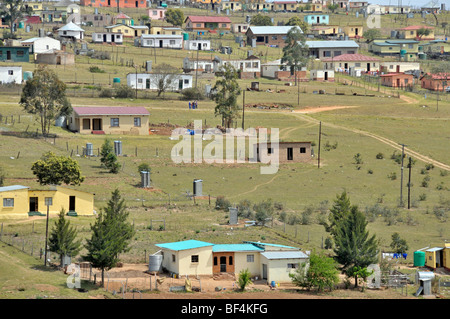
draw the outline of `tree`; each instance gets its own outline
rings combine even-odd
[[[306,40],[304,35],[300,29],[296,27],[292,27],[287,33],[285,41],[286,45],[283,49],[283,56],[280,63],[286,64],[290,68],[291,75],[295,75],[295,85],[297,85],[297,74],[306,64],[308,60],[309,54],[309,50],[306,44]]]
[[[324,223],[325,230],[333,236],[335,235],[336,224],[349,214],[351,208],[351,204],[346,192],[345,190],[341,195],[337,195],[333,205],[330,211],[330,215],[328,216],[329,224]]]
[[[409,248],[407,243],[405,239],[402,239],[399,234],[399,233],[395,232],[397,233],[392,234],[391,238],[392,240],[390,246],[393,250],[394,253],[401,254],[406,253],[406,252]]]
[[[168,23],[170,23],[175,26],[182,26],[182,25],[184,22],[184,14],[182,10],[180,9],[174,9],[171,8],[167,9],[165,14],[165,18]]]
[[[417,36],[420,38],[418,39],[422,39],[423,36],[428,36],[431,32],[432,31],[428,28],[423,27],[417,30]]]
[[[339,5],[337,4],[328,4],[327,6],[328,10],[330,10],[333,14],[339,7]]]
[[[4,170],[0,165],[0,187],[4,186],[5,174]]]
[[[101,157],[100,160],[102,164],[105,168],[109,169],[110,173],[112,173],[117,174],[119,171],[121,167],[120,163],[118,161],[117,157],[114,152],[111,140],[107,138],[102,145],[100,153]]]
[[[70,226],[70,221],[65,219],[65,210],[62,208],[59,214],[59,219],[55,223],[49,238],[49,250],[56,253],[60,255],[61,265],[63,264],[63,257],[66,256],[74,257],[78,254],[81,249],[82,245],[82,240],[76,240],[77,234],[76,229]]]
[[[299,17],[297,16],[292,16],[285,25],[288,26],[299,26],[304,33],[305,33],[309,30],[309,26],[308,23],[307,23]]]
[[[357,206],[351,206],[350,213],[341,220],[337,222],[335,232],[334,240],[336,246],[334,250],[335,256],[335,260],[341,265],[340,268],[344,274],[355,279],[355,288],[358,287],[358,277],[359,273],[354,269],[360,269],[355,267],[365,268],[370,265],[377,262],[377,243],[375,235],[370,236],[366,228],[368,223],[365,218],[364,214],[360,212]]]
[[[251,25],[258,26],[272,26],[273,24],[270,17],[265,15],[259,14],[257,14],[251,18],[250,23]]]
[[[66,96],[66,87],[65,83],[59,80],[55,72],[46,68],[45,66],[39,66],[39,67],[31,79],[27,80],[23,88],[20,101],[19,103],[27,113],[36,114],[40,117],[41,131],[44,136],[47,136],[50,130],[51,125],[58,116],[68,116],[72,113],[72,108]]]
[[[88,253],[83,257],[86,261],[91,262],[93,267],[101,269],[102,275],[101,281],[102,287],[104,284],[104,272],[109,270],[116,266],[119,261],[119,254],[123,253],[129,250],[130,241],[135,233],[134,227],[127,220],[129,214],[123,200],[120,195],[120,192],[116,189],[112,194],[111,198],[108,202],[106,207],[101,210],[95,222],[91,227],[92,234],[90,239],[86,241],[85,247]]]
[[[84,177],[81,175],[81,171],[78,162],[69,157],[55,155],[53,152],[46,152],[41,158],[41,159],[33,163],[31,169],[33,173],[37,177],[38,181],[41,185],[60,185],[63,183],[67,185],[80,185],[84,181]]]
[[[271,217],[273,216],[274,210],[273,204],[271,199],[267,199],[253,206],[253,209],[255,213],[255,219],[260,222],[265,223],[266,219]]]
[[[302,263],[294,273],[289,274],[291,280],[294,285],[306,288],[309,290],[312,288],[317,288],[319,292],[323,292],[325,288],[333,289],[333,286],[339,282],[337,265],[333,258],[328,257],[323,254],[316,254],[314,251],[309,258],[309,263]]]
[[[379,29],[378,29],[373,28],[368,30],[363,33],[363,37],[365,38],[367,42],[370,42],[376,39],[381,37],[381,33]]]
[[[142,171],[151,172],[151,169],[149,164],[147,163],[141,163],[138,167],[138,173],[140,173]]]
[[[215,112],[215,116],[220,115],[222,118],[222,125],[228,128],[232,127],[233,121],[239,116],[238,112],[239,108],[237,104],[237,97],[242,92],[237,81],[238,74],[235,68],[230,64],[226,64],[219,69],[219,72],[216,72],[216,76],[221,77],[216,82],[212,90],[213,94],[213,99],[216,103]]]
[[[153,75],[157,84],[157,90],[158,94],[157,95],[158,97],[173,85],[173,84],[176,80],[178,76],[178,69],[175,67],[166,63],[163,63],[158,65],[153,68]]]
[[[250,271],[248,269],[244,269],[240,271],[237,283],[240,288],[241,291],[245,291],[244,290],[248,285],[252,284],[251,275]]]
[[[0,3],[0,15],[8,25],[10,30],[10,34],[12,38],[16,38],[15,37],[14,23],[17,23],[26,16],[30,16],[33,12],[31,5],[25,5],[24,0],[2,0]]]

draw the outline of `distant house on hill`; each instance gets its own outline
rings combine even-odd
[[[146,108],[142,107],[73,107],[73,111],[69,121],[68,126],[71,131],[83,134],[113,134],[136,135],[149,135],[148,127],[150,114]]]
[[[278,145],[279,163],[288,163],[309,162],[311,159],[311,142],[279,142]],[[267,143],[267,148],[264,150],[259,148],[258,144],[254,144],[254,154],[256,154],[258,162],[267,162],[267,157],[274,154],[275,150],[271,143]]]
[[[183,49],[183,37],[180,35],[174,35],[154,34],[145,34],[141,35],[140,42],[140,47],[160,48],[173,49]]]
[[[231,28],[231,22],[230,18],[226,17],[218,16],[188,16],[185,20],[186,27],[184,28],[188,31],[217,30],[229,31]]]
[[[405,40],[411,39],[420,41],[421,40],[433,40],[435,39],[434,28],[432,27],[427,26],[413,25],[415,26],[410,26],[402,28],[397,29],[398,32],[397,37],[399,39],[407,39]],[[422,29],[428,30],[429,34],[430,35],[426,35],[420,36],[417,32]]]
[[[434,91],[442,91],[446,89],[444,88],[450,87],[450,73],[439,73],[435,74],[427,73],[420,78],[422,88]]]
[[[325,69],[333,70],[339,72],[349,72],[349,70],[353,68],[361,70],[363,72],[378,72],[380,69],[380,60],[377,58],[360,54],[345,54],[334,57],[323,58],[322,61],[325,65]]]
[[[125,37],[141,37],[141,35],[145,34],[149,34],[149,28],[146,26],[137,26],[135,25],[131,26],[120,24],[116,24],[114,25],[105,27],[105,28],[107,32],[116,33],[122,33],[124,38]]]
[[[404,88],[413,86],[414,82],[414,78],[413,74],[397,73],[387,73],[389,74],[384,74],[380,75],[381,81],[381,85],[389,87],[400,88]]]
[[[58,29],[58,33],[59,37],[64,38],[66,38],[78,40],[83,40],[84,38],[85,30],[80,27],[76,24],[72,22],[69,22],[69,23],[62,27]]]
[[[21,62],[28,62],[30,61],[29,56],[29,49],[28,47],[18,46],[0,46],[0,61]]]
[[[145,0],[80,0],[80,5],[82,6],[86,6],[100,8],[98,7],[127,8],[146,8],[147,6],[147,1]]]
[[[92,35],[92,42],[95,43],[102,43],[115,44],[119,44],[119,45],[123,44],[123,35],[122,33],[104,32],[94,32]]]
[[[246,32],[247,42],[248,45],[262,45],[278,47],[283,48],[286,44],[285,42],[287,34],[292,28],[297,28],[302,34],[303,32],[300,27],[296,26],[250,26]]]
[[[21,41],[22,46],[25,46],[30,48],[30,53],[34,53],[34,54],[46,52],[50,50],[60,50],[61,48],[61,43],[60,41],[53,38],[47,37],[36,37]]]
[[[359,49],[359,45],[353,40],[343,41],[335,40],[337,41],[306,41],[306,44],[309,48],[310,56],[321,59],[326,58],[332,57],[336,57],[343,54],[357,54]]]

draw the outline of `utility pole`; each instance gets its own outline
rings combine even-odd
[[[402,146],[401,164],[401,179],[400,196],[400,204],[402,204],[403,199],[402,195],[403,179],[403,172],[404,166],[403,168],[404,152],[404,147],[408,145],[403,144],[399,144]]]
[[[320,120],[319,127],[319,137],[318,152],[318,168],[320,168],[320,156],[321,140],[321,122]]]
[[[49,213],[49,207],[52,203],[50,202],[50,198],[46,198],[45,200],[47,207],[46,225],[46,229],[45,244],[44,266],[47,266],[47,260],[48,242],[48,231]]]
[[[243,131],[245,129],[244,126],[244,122],[245,106],[245,93],[246,89],[244,89],[243,92],[243,106],[242,121],[242,127]]]
[[[436,111],[438,111],[439,97],[439,84],[437,84],[437,98],[436,103],[437,101],[437,106]]]
[[[301,86],[297,85],[297,90],[298,100],[297,98],[298,102],[297,100],[298,106],[300,106],[300,87]]]
[[[408,187],[408,209],[410,209],[410,195],[411,179],[411,174],[412,164],[412,160],[410,156],[409,159],[409,170]]]
[[[197,90],[197,80],[198,76],[199,60],[199,49],[197,46],[197,58],[196,65],[195,80],[195,87]]]

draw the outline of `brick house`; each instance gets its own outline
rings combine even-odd
[[[413,86],[414,82],[414,78],[412,74],[398,73],[390,73],[386,74],[380,75],[381,83],[381,85],[389,87],[400,88],[404,88],[409,86]]]
[[[329,70],[342,71],[346,71],[346,72],[352,68],[360,69],[364,72],[379,72],[380,68],[380,60],[377,58],[360,54],[342,54],[342,55],[322,59],[322,61],[325,65],[325,69]]]
[[[441,73],[433,74],[427,73],[420,78],[422,88],[435,91],[443,91],[444,89],[445,88],[450,86],[450,73]]]
[[[278,145],[279,163],[288,163],[309,162],[311,159],[311,142],[279,142]],[[254,147],[256,148],[255,153],[259,162],[265,162],[266,158],[275,152],[274,148],[272,147],[271,143],[267,143],[267,149],[263,150],[260,150],[258,145],[255,144]]]
[[[188,16],[185,20],[186,27],[184,28],[188,31],[216,30],[220,30],[229,31],[231,30],[231,21],[228,17],[212,16]]]
[[[246,32],[247,40],[248,45],[252,45],[252,41],[255,41],[255,45],[264,45],[278,47],[282,48],[286,45],[285,41],[287,33],[294,27],[292,26],[250,26]],[[298,29],[303,33],[301,29],[297,26]]]

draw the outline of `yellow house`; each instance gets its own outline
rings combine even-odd
[[[133,19],[127,15],[123,13],[121,13],[119,14],[113,18],[113,23],[116,24],[120,24],[130,26],[132,26],[134,23]]]
[[[33,190],[28,187],[20,185],[11,185],[13,186],[0,187],[0,216],[11,218],[19,218],[27,216],[44,216],[47,211],[47,205],[48,203],[49,214],[58,214],[63,208],[68,215],[75,216],[81,215],[86,216],[93,215],[94,211],[94,194],[69,188],[57,186],[51,186],[46,189],[41,189]]]
[[[68,126],[71,131],[83,134],[118,134],[141,135],[149,135],[149,116],[150,114],[145,107],[73,107],[73,111],[69,121]]]
[[[227,2],[222,2],[222,10],[226,11],[228,9],[232,11],[241,11],[242,9],[242,3],[238,2],[230,1],[225,1]]]
[[[183,31],[184,30],[178,27],[169,27],[155,26],[150,28],[150,34],[172,35],[182,35]]]
[[[407,39],[420,40],[434,40],[435,38],[434,29],[433,27],[416,25],[417,26],[410,26],[398,29],[397,28],[398,34],[397,38],[402,39],[404,39],[409,40]],[[429,35],[418,36],[417,32],[421,29],[428,29],[430,33],[429,34]]]
[[[443,267],[444,257],[444,248],[442,247],[436,247],[425,250],[425,255],[426,259],[425,266],[430,267],[428,268],[435,269],[441,267]]]
[[[149,34],[149,28],[146,26],[135,26],[137,25],[131,26],[120,24],[115,24],[117,25],[108,26],[104,28],[108,31],[106,32],[117,33],[122,33],[124,37],[139,37],[144,34]]]
[[[443,266],[448,270],[450,270],[450,243],[445,243],[445,247],[443,253]]]
[[[347,25],[349,26],[344,26],[343,29],[344,35],[349,37],[350,38],[358,38],[363,36],[363,26],[361,25]]]
[[[43,3],[41,2],[28,2],[24,3],[25,7],[31,7],[33,9],[33,13],[35,14],[41,12],[39,11],[43,11]]]

